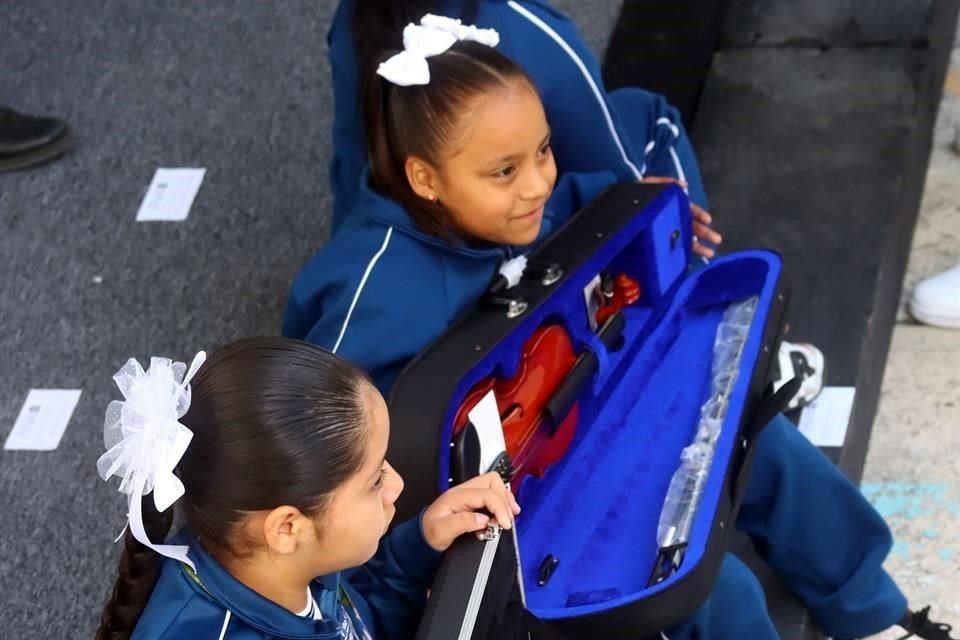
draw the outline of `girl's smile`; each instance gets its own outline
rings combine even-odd
[[[542,205],[531,211],[516,217],[513,219],[522,220],[529,220],[535,218],[539,219],[543,213],[543,205]]]

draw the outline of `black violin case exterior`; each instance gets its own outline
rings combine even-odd
[[[389,458],[407,482],[397,512],[408,517],[451,485],[488,469],[478,467],[480,445],[464,412],[480,392],[493,390],[501,413],[511,466],[498,465],[524,509],[516,521],[516,537],[505,532],[485,542],[466,535],[444,555],[417,638],[443,640],[477,638],[651,638],[685,618],[705,600],[716,578],[749,471],[754,440],[794,388],[790,385],[774,396],[768,383],[781,336],[787,295],[780,256],[768,250],[741,251],[691,269],[691,223],[688,199],[676,185],[623,184],[607,190],[529,255],[523,278],[510,288],[501,277],[478,306],[420,355],[402,373],[390,394],[391,432]],[[535,353],[546,328],[567,342],[573,354]],[[661,524],[667,499],[689,503]],[[540,392],[532,401],[511,397],[520,384]],[[682,463],[699,473],[689,474],[667,495]],[[512,433],[520,422],[531,434]]]

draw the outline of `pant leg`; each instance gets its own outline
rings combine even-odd
[[[752,472],[737,521],[737,527],[751,536],[761,556],[783,577],[805,605],[824,632],[836,638],[853,638],[873,634],[896,624],[907,610],[906,599],[882,565],[892,545],[892,535],[886,523],[855,486],[782,415],[778,415],[759,436]]]
[[[740,560],[728,552],[724,558],[717,580],[707,601],[684,622],[663,633],[662,637],[668,640],[777,640],[779,636],[768,614],[764,592],[755,574]]]
[[[609,104],[616,113],[616,120],[621,134],[626,134],[629,154],[645,176],[666,176],[684,180],[688,183],[688,195],[693,202],[708,210],[708,204],[696,156],[679,113],[662,95],[635,88],[622,88],[609,93]]]

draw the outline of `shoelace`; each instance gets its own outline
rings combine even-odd
[[[907,629],[908,633],[896,640],[904,640],[914,637],[920,638],[923,640],[958,640],[949,635],[953,627],[948,624],[939,623],[929,620],[929,614],[931,607],[927,606],[920,610],[912,613],[912,617],[910,625]]]

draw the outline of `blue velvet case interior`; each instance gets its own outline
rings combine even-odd
[[[688,202],[680,189],[668,189],[606,242],[587,264],[565,278],[545,303],[530,311],[514,333],[487,354],[459,384],[448,411],[444,441],[450,442],[452,416],[474,384],[492,374],[509,378],[525,341],[543,323],[560,323],[568,330],[578,351],[588,347],[597,350],[599,343],[587,325],[583,289],[602,270],[631,275],[642,284],[641,301],[624,309],[626,324],[624,346],[611,354],[599,347],[599,370],[579,403],[580,417],[574,442],[564,458],[541,479],[525,477],[518,493],[523,512],[517,522],[528,608],[542,619],[556,619],[587,615],[637,601],[682,580],[704,553],[732,453],[752,371],[761,346],[764,327],[781,268],[780,256],[768,251],[747,251],[726,256],[698,269],[689,271],[690,222]],[[756,295],[759,299],[707,485],[681,569],[655,587],[646,586],[657,554],[656,527],[669,483],[679,463],[680,452],[694,437],[701,406],[710,392],[710,373],[716,328],[728,304]],[[539,564],[548,553],[560,560],[547,585],[537,586]],[[447,488],[448,461],[441,461],[440,488]]]

